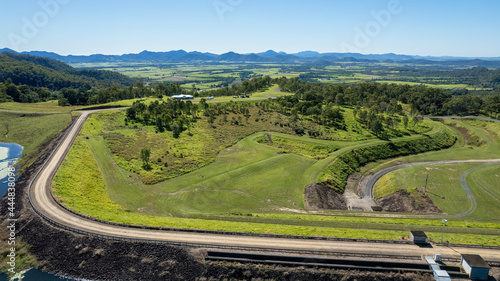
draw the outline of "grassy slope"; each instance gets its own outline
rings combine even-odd
[[[483,159],[500,158],[500,122],[479,121],[453,120],[448,120],[447,118],[446,123],[454,123],[469,130],[472,134],[476,135],[481,139],[483,144],[480,146],[464,145],[464,138],[460,133],[456,132],[457,137],[459,141],[453,148],[445,150],[431,152],[419,155],[413,155],[404,159],[410,162],[430,161],[449,160]]]
[[[80,109],[83,106],[72,106],[64,107],[58,106],[58,100],[53,100],[51,101],[30,104],[24,103],[18,103],[14,102],[0,103],[0,110],[5,110],[25,112],[30,112],[51,113],[68,113],[71,111]]]
[[[56,197],[66,192],[71,192],[77,200],[68,200],[64,202],[69,207],[79,212],[102,219],[122,223],[169,227],[207,229],[212,230],[266,233],[304,235],[312,235],[338,237],[351,237],[375,239],[397,239],[408,234],[404,230],[410,225],[422,225],[435,226],[437,232],[429,234],[435,240],[439,238],[440,221],[428,220],[398,219],[389,219],[358,217],[316,216],[308,215],[257,214],[252,216],[257,218],[270,219],[271,223],[244,223],[232,221],[180,218],[165,216],[153,216],[136,212],[130,212],[119,206],[107,197],[105,187],[101,184],[105,179],[119,181],[128,175],[122,170],[118,169],[122,174],[110,173],[108,169],[117,169],[111,161],[104,161],[108,166],[97,165],[89,156],[93,154],[97,159],[96,163],[102,163],[102,159],[108,159],[105,154],[106,148],[102,140],[88,140],[78,137],[77,144],[68,154],[67,161],[77,165],[72,167],[65,164],[54,180]],[[448,238],[450,242],[464,243],[468,242],[500,245],[499,237],[484,235],[449,234]],[[392,225],[403,230],[399,231],[385,230],[362,230],[343,228],[334,228],[330,225],[349,227],[353,227],[352,223],[356,223],[360,228],[371,223]],[[134,193],[135,185],[122,182],[121,189],[117,192],[127,192]],[[209,209],[211,205],[211,198],[202,196],[196,199],[198,204],[205,204]],[[73,173],[71,168],[93,170],[93,174]],[[301,226],[299,221],[318,221],[312,226]],[[455,222],[451,226],[460,228],[474,226],[462,223]],[[91,151],[94,142],[101,143],[101,147],[104,151],[97,150]],[[75,182],[92,182],[91,188]],[[103,173],[94,173],[99,170],[107,170],[106,177],[102,177]],[[290,220],[291,223],[278,224],[282,219]],[[137,202],[148,202],[146,198],[138,198]],[[82,196],[86,198],[84,205],[79,202]],[[82,158],[87,161],[73,161]],[[487,224],[480,227],[489,227]],[[112,198],[114,193],[110,192]]]
[[[482,166],[484,163],[470,163],[466,164],[436,165],[415,166],[402,169],[391,173],[383,177],[376,187],[376,197],[384,196],[392,193],[402,188],[410,190],[417,187],[423,187],[425,184],[425,176],[429,174],[428,186],[427,188],[429,196],[433,199],[434,203],[446,213],[450,218],[458,214],[465,212],[469,209],[470,205],[466,192],[461,187],[460,180],[460,176],[464,174],[470,169]],[[490,166],[476,170],[466,178],[478,205],[475,212],[463,218],[451,218],[455,220],[462,220],[498,223],[498,217],[500,217],[500,205],[498,201],[499,196],[495,197],[498,191],[492,181],[498,177],[499,173],[489,173],[493,170],[498,169],[498,166]]]
[[[500,217],[500,190],[498,183],[500,179],[500,165],[491,165],[489,166],[484,166],[472,172],[468,175],[467,180],[469,186],[478,203],[476,212],[482,215],[482,218],[494,222],[498,222]]]
[[[108,207],[119,211],[124,209],[124,208],[110,200],[104,188],[105,184],[94,156],[89,148],[88,140],[80,137],[75,140],[73,146],[72,153],[65,158],[64,164],[70,171],[80,171],[85,170],[85,173],[67,173],[64,177],[56,176],[52,184],[53,188],[58,190],[56,197],[61,203],[69,205],[78,210],[85,210],[85,212],[93,212],[102,208]],[[89,200],[96,198],[102,198],[92,204],[87,204],[84,200],[80,200],[80,197]]]
[[[278,88],[278,84],[271,86],[269,89],[262,91],[254,93],[250,96],[253,98],[264,98],[279,97],[291,95],[291,93],[289,93],[277,91],[274,89]]]
[[[94,137],[84,141],[86,146],[76,147],[70,151],[69,157],[79,149],[87,149],[92,152],[101,171],[105,171],[103,179],[108,189],[106,193],[112,198],[111,202],[99,192],[91,193],[102,195],[90,197],[90,202],[101,202],[99,208],[94,208],[85,204],[66,204],[80,212],[106,220],[134,224],[220,230],[230,231],[235,230],[253,232],[269,232],[283,234],[316,235],[350,237],[396,239],[407,234],[403,230],[409,225],[435,225],[436,233],[431,233],[431,237],[439,236],[439,220],[389,219],[348,217],[349,222],[345,222],[346,218],[330,216],[326,217],[285,214],[257,214],[255,206],[267,212],[280,208],[301,208],[303,183],[296,183],[305,180],[290,181],[286,184],[295,185],[298,192],[294,193],[292,188],[275,192],[268,186],[256,186],[246,179],[242,179],[244,190],[234,187],[228,179],[235,177],[241,181],[243,175],[262,181],[262,176],[255,178],[251,171],[260,171],[276,167],[278,163],[286,166],[288,161],[295,163],[299,160],[305,163],[287,171],[293,174],[298,173],[296,169],[310,168],[315,160],[295,155],[276,155],[277,149],[255,143],[251,136],[221,153],[216,163],[184,176],[171,180],[166,183],[150,186],[143,185],[137,176],[117,167],[112,161],[108,150],[102,138]],[[203,212],[215,214],[225,214],[229,218],[232,212],[242,213],[249,211],[254,213],[249,217],[251,223],[240,223],[236,221],[197,219],[184,219],[172,217],[147,215],[143,213],[161,213],[165,215],[180,209],[185,214]],[[491,244],[500,244],[497,237],[459,234],[450,235],[451,242],[469,242]],[[497,228],[497,225],[484,224],[472,225],[464,223],[454,225],[456,232],[467,231],[467,227],[476,227]],[[72,170],[64,165],[56,178],[57,183],[67,181],[66,177],[72,174]],[[94,133],[101,129],[97,126],[89,126],[93,121],[86,123],[82,135]],[[400,229],[402,231],[380,230],[360,231],[348,227]],[[72,184],[68,183],[56,187],[56,193]],[[96,169],[95,165],[86,164],[85,169]],[[324,144],[330,142],[318,140],[308,140]],[[330,228],[332,224],[346,229]],[[216,190],[210,186],[225,186]],[[302,137],[288,136],[295,139],[305,139]],[[124,207],[117,207],[113,200]],[[276,171],[270,171],[270,175],[274,176]],[[246,159],[247,163],[242,163],[240,159]],[[274,184],[271,180],[263,184]],[[249,162],[248,167],[240,169]],[[221,199],[229,200],[223,204]],[[278,134],[281,138],[288,135]],[[244,191],[253,191],[250,195]],[[104,190],[103,186],[96,187]],[[324,218],[329,222],[322,222]]]
[[[191,126],[189,131],[183,133],[178,140],[173,137],[172,132],[156,133],[154,127],[137,124],[126,126],[124,122],[124,113],[110,113],[97,114],[91,118],[90,125],[95,127],[94,136],[100,135],[104,137],[112,152],[114,160],[123,168],[133,173],[139,174],[145,183],[152,184],[198,169],[214,161],[218,153],[224,148],[232,145],[250,134],[270,128],[277,131],[292,133],[292,128],[279,125],[289,121],[280,118],[277,114],[262,114],[256,122],[256,117],[250,117],[247,122],[241,115],[229,114],[225,123],[219,116],[212,126],[206,121],[206,117]],[[140,158],[140,150],[144,147],[148,147],[151,151],[151,171],[145,171],[142,167],[142,162]],[[231,125],[229,121],[234,117],[236,119],[241,118],[242,125]],[[256,108],[251,108],[252,116],[257,116]]]
[[[436,145],[442,141],[443,144],[453,141],[453,137],[451,134],[451,130],[443,125],[436,122],[426,122],[425,127],[430,129],[423,135],[414,135],[407,137],[402,137],[391,139],[391,142],[401,149],[392,149],[386,141],[369,142],[368,144],[361,142],[357,144],[340,150],[332,154],[322,162],[317,165],[321,167],[315,167],[315,172],[311,170],[313,177],[310,178],[316,182],[326,184],[337,191],[342,193],[346,184],[347,179],[349,175],[358,171],[360,163],[364,165],[371,162],[366,160],[373,155],[380,155],[379,158],[386,158],[392,155],[398,155],[411,153],[408,149],[403,147],[407,141],[426,142],[426,138],[431,136],[442,140],[440,141],[433,141],[434,147],[443,147]],[[342,160],[341,159],[350,155],[350,158]],[[373,150],[369,149],[376,148]],[[359,162],[363,161],[366,163]]]
[[[429,174],[428,189],[431,197],[438,207],[451,216],[467,211],[470,204],[460,184],[460,176],[465,174],[470,169],[485,165],[481,163],[469,163],[467,164],[439,165],[418,166],[408,167],[388,174],[380,180],[375,189],[375,196],[380,197],[390,194],[402,188],[409,189],[424,186],[426,174]],[[495,122],[464,120],[447,120],[446,123],[451,123],[468,130],[467,138],[469,142],[465,146],[464,137],[456,131],[459,142],[450,149],[405,157],[397,160],[405,162],[433,161],[444,160],[487,159],[500,159],[500,124]],[[477,209],[471,214],[463,218],[452,218],[456,220],[492,222],[498,223],[500,212],[498,190],[494,183],[498,180],[498,166],[486,166],[475,170],[467,176],[466,181],[477,201]],[[470,139],[476,139],[472,144]]]
[[[19,144],[24,147],[23,156],[27,156],[37,152],[37,148],[57,133],[64,129],[71,121],[71,116],[68,114],[45,114],[41,115],[37,114],[25,114],[0,112],[0,142],[11,142]],[[24,157],[21,163],[28,160]]]

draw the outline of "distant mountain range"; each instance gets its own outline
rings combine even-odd
[[[187,52],[183,50],[170,51],[166,52],[156,52],[144,51],[137,54],[107,55],[97,54],[85,56],[80,56],[70,55],[64,56],[52,52],[36,51],[25,52],[19,53],[6,47],[5,49],[0,49],[0,53],[5,52],[9,52],[17,54],[25,54],[50,58],[67,63],[92,63],[115,62],[146,62],[169,63],[206,62],[246,62],[269,63],[273,62],[280,63],[297,63],[320,62],[378,62],[382,61],[393,62],[400,62],[416,64],[442,64],[442,63],[467,66],[500,67],[500,57],[492,57],[486,58],[476,57],[472,58],[460,57],[443,57],[421,56],[401,55],[392,53],[384,54],[337,53],[321,53],[313,51],[307,51],[291,54],[283,52],[276,52],[272,50],[260,53],[241,54],[233,52],[219,54],[196,52]]]

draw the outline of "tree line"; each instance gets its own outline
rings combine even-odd
[[[484,114],[492,117],[497,118],[500,113],[500,88],[491,94],[482,96],[471,94],[466,94],[458,96],[454,96],[450,93],[442,89],[438,88],[422,86],[415,86],[392,84],[381,84],[374,82],[363,82],[349,85],[343,84],[328,84],[304,82],[297,78],[288,79],[283,77],[274,80],[280,87],[282,91],[293,92],[300,100],[307,101],[316,101],[330,103],[340,106],[347,106],[368,108],[375,112],[379,113],[383,112],[393,114],[402,112],[402,104],[408,104],[412,115],[473,115]]]
[[[133,105],[126,110],[126,116],[125,121],[126,125],[133,123],[140,123],[146,126],[151,125],[155,126],[157,132],[172,131],[175,138],[178,138],[181,132],[189,128],[190,124],[195,122],[198,117],[199,106],[189,101],[183,102],[185,101],[169,99],[168,101],[160,103],[156,101],[148,105],[140,101],[133,102]]]
[[[319,103],[370,109],[373,113],[401,114],[403,104],[408,104],[412,115],[473,115],[484,114],[496,118],[500,113],[500,88],[490,95],[475,95],[464,91],[453,94],[439,88],[391,84],[381,84],[374,82],[363,82],[355,84],[327,84],[307,82],[297,78],[288,79],[284,77],[272,79],[268,76],[258,77],[243,81],[240,85],[234,84],[230,86],[209,91],[198,91],[195,85],[190,89],[186,89],[177,83],[144,84],[130,79],[120,74],[108,71],[86,70],[79,70],[58,61],[26,55],[4,53],[0,55],[0,102],[11,101],[29,103],[58,99],[60,106],[101,104],[125,99],[172,96],[182,94],[189,94],[196,97],[249,95],[258,91],[267,89],[274,84],[278,84],[282,91],[295,93],[296,99],[307,103],[300,105],[300,110],[307,107],[303,114],[315,115],[319,113]],[[471,77],[493,83],[500,81],[499,70],[490,70],[482,68],[474,68],[465,70],[455,70],[455,75],[466,79]],[[429,71],[429,75],[436,73]]]

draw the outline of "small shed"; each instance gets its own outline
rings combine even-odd
[[[469,274],[469,278],[473,280],[487,280],[488,278],[490,267],[484,260],[480,255],[468,254],[462,254],[461,264],[465,270]]]
[[[410,240],[414,242],[416,244],[426,244],[427,242],[427,235],[422,231],[411,231],[409,236]]]

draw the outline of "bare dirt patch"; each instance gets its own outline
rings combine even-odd
[[[421,188],[413,192],[409,192],[405,189],[397,191],[397,192],[387,196],[376,200],[378,204],[384,212],[396,212],[419,213],[442,213],[442,210],[437,207],[433,202],[431,198]]]
[[[347,210],[347,205],[342,195],[336,192],[330,188],[324,185],[318,184],[311,184],[306,187],[305,192],[305,205],[308,210],[318,210],[322,209],[337,210]]]

